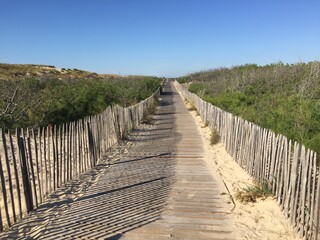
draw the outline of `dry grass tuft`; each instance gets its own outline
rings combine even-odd
[[[220,142],[220,135],[218,135],[218,133],[214,130],[212,130],[210,138],[210,144],[213,145],[214,145]]]
[[[270,184],[266,181],[261,182],[263,183],[257,182],[252,185],[248,185],[244,188],[241,190],[237,190],[236,194],[235,195],[236,199],[243,203],[256,202],[258,198],[259,199],[263,199],[263,200],[272,195],[272,192],[270,188]]]
[[[189,106],[187,108],[188,111],[197,111],[196,107],[191,103],[189,103]]]

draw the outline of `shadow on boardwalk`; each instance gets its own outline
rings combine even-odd
[[[170,90],[171,86],[166,86],[158,111],[154,116],[154,125],[143,125],[127,136],[126,144],[113,150],[95,168],[59,189],[56,193],[51,195],[47,202],[42,205],[38,210],[22,221],[16,224],[7,232],[0,235],[2,239],[12,238],[19,239],[110,239],[120,239],[126,232],[161,219],[161,214],[166,204],[172,185],[175,181],[175,167],[176,161],[174,155],[175,144],[178,134],[174,132],[174,112],[173,97],[175,93]]]

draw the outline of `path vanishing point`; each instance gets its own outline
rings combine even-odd
[[[96,167],[85,174],[63,186],[35,211],[23,220],[15,224],[7,231],[0,234],[0,239],[123,239],[127,240],[144,239],[164,240],[169,239],[236,239],[233,234],[230,216],[221,210],[224,205],[228,204],[219,191],[217,182],[210,172],[203,158],[204,154],[203,144],[195,122],[179,95],[171,83],[166,83],[160,104],[153,118],[153,125],[142,125],[132,132],[120,146],[113,148],[99,163]]]

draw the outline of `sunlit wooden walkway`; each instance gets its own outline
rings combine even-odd
[[[229,216],[221,210],[223,205],[227,204],[217,187],[217,183],[207,167],[203,157],[202,141],[192,117],[185,107],[180,96],[171,84],[167,84],[157,112],[154,117],[154,124],[140,127],[129,135],[126,143],[111,152],[91,171],[61,188],[54,194],[38,210],[22,221],[16,224],[8,231],[1,234],[0,239],[134,239],[234,239]]]

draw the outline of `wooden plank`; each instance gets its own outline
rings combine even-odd
[[[83,162],[84,170],[86,171],[90,168],[88,164],[87,151],[87,132],[86,127],[87,125],[86,120],[85,118],[82,122],[81,129],[82,127],[82,142],[83,146],[82,150],[83,158]]]
[[[81,126],[81,121],[80,119],[77,123],[77,136],[78,148],[77,146],[78,151],[78,155],[79,169],[79,173],[80,175],[83,171],[83,165],[82,156],[82,152],[81,148],[82,150],[81,135],[81,131],[80,124]]]
[[[74,174],[73,173],[73,161],[74,157],[73,152],[73,123],[70,123],[69,128],[69,159],[70,157],[69,166],[69,180],[73,178]]]
[[[60,178],[61,174],[60,169],[60,144],[59,140],[60,130],[60,125],[56,125],[55,134],[56,150],[56,188],[59,188],[60,186]]]
[[[312,195],[311,197],[312,192],[313,176],[313,163],[314,157],[313,159],[314,152],[310,150],[308,148],[308,151],[310,151],[309,154],[308,158],[306,159],[308,166],[307,181],[306,204],[305,208],[306,210],[306,214],[304,226],[304,230],[305,236],[309,234],[310,233],[308,233],[311,227],[310,225],[311,207]]]
[[[56,139],[56,125],[55,125],[51,128],[52,132],[51,136],[52,142],[52,151],[53,155],[52,168],[52,175],[53,179],[52,186],[52,191],[55,191],[57,186],[57,159],[56,150],[57,146]]]
[[[320,237],[320,184],[319,167],[318,169],[318,175],[317,184],[317,188],[315,196],[314,214],[314,221],[313,234],[313,238],[314,240],[318,240]]]
[[[268,171],[266,172],[265,179],[268,179],[269,182],[273,182],[275,170],[276,165],[277,161],[277,154],[278,150],[277,148],[278,136],[276,136],[273,132],[272,135],[273,136],[272,143],[272,147],[270,163],[268,165]],[[272,190],[274,193],[274,187],[272,184]]]
[[[245,125],[244,127],[245,122],[242,119],[240,126],[241,130],[240,135],[240,149],[238,159],[238,161],[237,161],[240,166],[242,166],[243,157],[245,145],[245,141],[246,133],[244,129],[245,129]]]
[[[12,159],[13,160],[14,176],[16,185],[17,197],[18,204],[19,210],[19,217],[21,220],[22,216],[22,202],[21,197],[20,184],[18,171],[17,166],[17,162],[15,154],[15,150],[12,137],[10,130],[9,129],[8,133],[10,144]]]
[[[63,141],[62,137],[63,133],[63,125],[59,125],[59,130],[58,128],[59,136],[58,134],[59,151],[58,158],[59,166],[59,170],[58,187],[60,187],[63,183],[63,155],[64,157],[63,150]]]
[[[96,163],[98,163],[98,161],[101,157],[101,130],[100,132],[101,126],[101,116],[97,116],[96,131],[96,140],[97,138],[96,145],[98,154],[97,155]],[[127,134],[126,132],[127,130],[125,126],[125,128],[125,135]],[[126,126],[126,122],[124,118],[124,123]],[[124,115],[124,112],[123,113]]]
[[[77,135],[76,126],[76,122],[73,122],[72,125],[72,150],[73,156],[72,167],[73,177],[77,177],[77,142],[76,133]],[[71,179],[73,179],[72,177]]]
[[[298,227],[298,221],[301,220],[297,218],[299,215],[299,211],[298,213],[299,207],[298,203],[299,199],[299,195],[301,187],[301,156],[304,155],[304,151],[305,149],[303,145],[302,148],[299,144],[297,145],[300,149],[300,154],[298,155],[297,164],[297,177],[295,182],[296,184],[294,195],[293,210],[292,222],[294,227]]]
[[[74,144],[73,148],[74,160],[73,162],[74,166],[74,176],[77,177],[78,175],[78,158],[79,160],[78,155],[78,148],[77,139],[78,141],[77,135],[78,131],[77,130],[77,122],[74,122],[73,135],[73,146]]]
[[[60,174],[59,155],[59,147],[60,145],[58,139],[59,141],[58,133],[59,135],[59,127],[60,126],[56,125],[54,127],[54,132],[55,144],[56,160],[56,171],[55,169],[56,177],[56,189],[59,188],[60,184],[59,185]]]
[[[275,173],[274,171],[273,176],[273,183],[272,181],[274,193],[277,197],[279,194],[280,188],[279,190],[281,179],[281,171],[283,168],[283,160],[282,156],[283,152],[282,137],[281,133],[280,135],[279,133],[278,138],[277,149],[278,149],[276,157]]]
[[[33,205],[32,192],[29,174],[27,162],[26,158],[27,158],[26,154],[25,145],[25,141],[23,133],[23,129],[21,129],[21,131],[18,131],[17,138],[18,138],[20,163],[21,170],[22,176],[22,180],[24,192],[25,201],[26,209],[27,213],[28,213],[33,210]],[[22,136],[20,136],[20,132],[22,133]]]
[[[51,131],[51,127],[49,125],[47,128],[47,158],[48,164],[47,162],[48,170],[48,176],[47,180],[48,186],[48,194],[51,194],[53,190],[52,183],[53,183],[52,172],[52,167],[51,150],[51,143],[50,145],[51,139],[51,134],[50,136]]]
[[[40,175],[39,157],[38,152],[38,144],[36,135],[34,129],[32,129],[32,134],[34,146],[35,158],[36,169],[37,179],[37,183],[38,189],[37,194],[38,202],[40,203],[42,202],[41,197],[42,199],[42,191]],[[37,130],[40,131],[40,129]]]
[[[293,163],[294,150],[292,148],[292,142],[293,141],[289,140],[288,148],[287,163],[287,174],[285,179],[286,193],[286,199],[284,205],[284,210],[286,217],[289,217],[290,212],[290,208],[291,192],[292,192],[291,189],[292,186],[291,181],[292,174],[291,174]]]
[[[286,140],[284,136],[282,135],[281,134],[280,151],[280,163],[278,169],[278,174],[277,172],[278,177],[277,182],[277,191],[276,189],[277,201],[280,206],[281,205],[283,200],[282,195],[283,197],[284,185],[284,180],[286,160]]]
[[[2,232],[4,228],[3,226],[3,222],[1,210],[0,211],[0,232]]]
[[[280,177],[280,172],[282,161],[281,154],[282,156],[282,150],[281,145],[282,137],[283,136],[279,135],[277,137],[277,142],[276,144],[277,150],[275,162],[274,171],[272,174],[272,176],[270,175],[272,177],[272,181],[273,193],[276,194],[277,194],[277,190],[278,186],[277,187]]]
[[[88,168],[87,166],[86,151],[85,134],[86,133],[85,130],[85,120],[84,118],[81,122],[81,127],[80,125],[81,131],[81,141],[82,149],[81,147],[82,161],[83,171],[86,172]]]
[[[307,152],[305,155],[305,149],[306,148],[302,147],[301,160],[301,184],[299,202],[299,220],[300,218],[299,227],[300,237],[301,239],[304,235],[305,214],[306,208],[306,188],[308,183],[307,180],[307,175],[309,168],[309,163],[305,161],[308,160],[310,155],[310,150],[307,150]]]
[[[269,130],[265,129],[263,131],[263,143],[261,155],[261,166],[259,170],[259,178],[261,179],[263,175],[264,177],[265,166],[267,163],[269,159],[268,160],[269,155],[270,145],[269,140],[270,142],[270,134]]]
[[[41,193],[40,194],[40,202],[43,202],[45,194],[44,187],[44,167],[43,158],[44,160],[43,151],[43,147],[42,136],[43,128],[39,127],[37,133],[37,140],[38,144],[37,144],[39,152],[39,168],[40,179],[39,177]]]
[[[316,203],[316,199],[317,175],[318,175],[317,170],[317,155],[315,151],[313,154],[313,158],[312,175],[312,188],[311,197],[310,216],[309,224],[310,228],[310,234],[313,236],[315,226],[314,222],[315,216],[315,210],[317,207]]]
[[[69,150],[70,161],[69,164],[69,180],[72,179],[73,179],[74,175],[74,170],[73,172],[74,164],[73,166],[74,162],[73,164],[74,158],[74,147],[73,149],[74,143],[73,145],[74,138],[73,136],[74,132],[73,127],[73,123],[70,123],[69,134],[70,139],[69,140],[70,147]]]
[[[67,139],[66,146],[66,154],[67,152],[66,161],[66,165],[65,169],[66,175],[66,182],[69,181],[70,177],[70,164],[71,160],[70,155],[71,151],[70,150],[70,123],[67,123],[66,126],[66,141]]]
[[[94,165],[94,155],[93,140],[92,134],[90,126],[90,122],[87,123],[88,135],[89,151],[90,152],[91,164],[92,168]]]
[[[11,224],[9,212],[8,202],[6,188],[5,183],[5,179],[2,164],[2,159],[0,154],[0,178],[2,190],[3,201],[5,212],[5,213],[7,224],[10,228]]]
[[[64,180],[65,174],[64,170],[65,158],[65,128],[65,124],[61,124],[63,125],[60,125],[60,132],[59,136],[60,146],[60,183],[61,187],[65,182],[65,178]]]
[[[36,200],[32,202],[36,205],[33,206],[37,208],[39,204],[38,205],[37,191],[37,187],[36,183],[34,167],[32,154],[31,141],[30,136],[30,132],[28,128],[27,129],[27,142],[26,147],[28,155],[27,160],[27,165],[29,162],[29,177],[31,172],[31,174],[33,186],[32,190],[33,194],[33,199]]]
[[[45,192],[44,196],[47,196],[49,193],[49,180],[48,163],[47,153],[48,151],[47,140],[47,136],[48,128],[44,127],[43,130],[42,134],[43,142],[43,155],[44,175],[44,180]]]
[[[13,191],[13,186],[12,182],[13,182],[11,174],[9,159],[8,152],[8,148],[7,146],[5,133],[1,128],[2,142],[5,155],[6,170],[8,175],[9,193],[10,193],[11,207],[12,212],[13,222],[16,222],[17,218],[16,220],[15,202]]]
[[[282,212],[284,209],[284,205],[286,200],[287,188],[285,181],[286,183],[286,178],[288,174],[288,141],[286,137],[284,135],[283,139],[284,143],[284,161],[283,168],[282,185],[282,193],[280,197],[279,195],[278,201],[278,202],[280,205]],[[279,199],[280,198],[281,196],[281,199]]]

